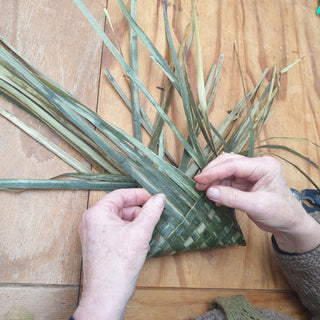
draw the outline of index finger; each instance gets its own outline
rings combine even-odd
[[[238,154],[230,153],[224,153],[218,156],[218,157],[214,159],[210,162],[208,164],[205,168],[203,168],[202,172],[204,172],[213,168],[218,165],[219,165],[228,160],[233,159],[237,159],[246,158],[243,156]]]
[[[112,210],[113,212],[115,208],[118,212],[125,208],[142,205],[151,197],[150,193],[146,190],[141,188],[139,189],[119,189],[111,192],[106,195],[93,206],[105,210]]]
[[[232,177],[235,178],[244,178],[250,181],[254,181],[258,180],[261,176],[264,168],[262,163],[256,159],[242,157],[240,158],[232,158],[225,161],[217,165],[210,169],[204,171],[198,175],[194,177],[195,181],[200,184],[208,184],[212,183],[216,181],[221,181]]]

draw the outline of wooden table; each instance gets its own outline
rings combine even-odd
[[[319,143],[320,99],[320,45],[320,17],[315,15],[319,2],[315,0],[306,2],[286,0],[254,1],[199,1],[198,10],[205,73],[206,77],[212,62],[216,63],[221,52],[225,55],[221,80],[210,117],[217,127],[243,94],[236,56],[233,47],[237,41],[246,86],[251,90],[264,70],[283,56],[280,66],[284,66],[304,55],[304,60],[281,78],[281,96],[276,102],[276,108],[262,136],[290,136],[307,138]],[[77,306],[79,288],[81,252],[77,230],[80,218],[86,207],[101,197],[102,193],[76,191],[28,191],[21,193],[0,193],[1,212],[0,237],[0,319],[67,319]],[[151,260],[146,263],[138,280],[138,288],[128,307],[126,319],[186,319],[206,311],[210,300],[217,295],[243,294],[256,306],[275,310],[305,320],[305,312],[274,264],[269,234],[261,232],[242,213],[238,213],[238,218],[248,243],[247,247],[235,247],[173,256]],[[121,81],[126,81],[113,58],[71,0],[50,0],[36,1],[0,0],[0,34],[31,62],[73,94],[86,105],[131,133],[131,118],[106,80],[103,72],[106,65]],[[0,142],[1,178],[49,178],[72,170],[64,163],[4,119],[0,117]],[[163,0],[139,2],[138,22],[163,54],[167,54],[162,15]],[[143,59],[140,66],[140,76],[154,94],[158,96],[163,77],[140,43],[139,51]],[[116,3],[110,1],[109,8],[115,30],[125,55],[127,57],[128,27]],[[190,17],[190,1],[178,0],[176,5],[168,4],[169,18],[173,25],[173,34],[179,38],[177,12],[185,25]],[[64,148],[71,150],[53,134],[4,100],[0,100],[0,104],[32,124]],[[285,163],[284,170],[290,186],[299,189],[311,186],[303,177]],[[106,24],[103,9],[105,1],[100,0],[90,1],[85,2],[102,27]],[[303,143],[289,143],[319,164],[320,152],[310,145]],[[320,184],[319,172],[304,165],[305,170]],[[182,152],[173,139],[168,148],[178,157]],[[195,56],[193,50],[189,63],[189,72],[195,76]],[[180,120],[179,106],[174,106],[171,116]],[[147,110],[152,109],[142,97],[141,102]],[[286,55],[291,50],[299,53]],[[186,132],[181,121],[181,128]]]

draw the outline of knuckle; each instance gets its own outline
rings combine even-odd
[[[244,156],[242,156],[242,155],[231,152],[229,153],[225,152],[227,153],[222,153],[219,157],[223,159],[235,159],[244,158]]]
[[[219,155],[218,158],[223,159],[229,156],[229,153],[223,153]]]
[[[266,157],[265,158],[265,163],[271,168],[273,169],[271,170],[276,170],[278,172],[282,171],[282,167],[279,161],[273,157],[269,156],[268,156]]]
[[[117,213],[118,211],[118,206],[114,201],[110,200],[105,206],[105,210],[110,212],[111,213]]]
[[[119,208],[116,202],[110,199],[106,202],[102,203],[103,202],[98,202],[92,207],[90,209],[103,213],[108,213],[106,212],[113,213],[117,213],[119,210]]]
[[[150,208],[146,208],[145,212],[144,210],[144,215],[147,215],[150,219],[155,220],[159,217],[158,216],[154,210]]]
[[[231,207],[236,207],[239,201],[239,197],[237,193],[235,192],[231,191],[227,193],[225,200],[226,204]]]
[[[219,155],[219,158],[223,160],[232,158],[232,154],[230,153],[221,153],[223,154]]]

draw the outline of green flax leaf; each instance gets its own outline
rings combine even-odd
[[[22,121],[4,109],[0,107],[0,114],[8,120],[14,124],[30,136],[56,155],[72,167],[79,172],[84,173],[91,173],[91,170],[79,161],[70,155],[58,146],[37,131],[31,127],[27,125]]]
[[[155,47],[152,42],[146,35],[129,13],[125,5],[122,0],[118,0],[118,2],[122,11],[122,12],[129,23],[131,28],[133,29],[148,49],[150,52],[152,56],[162,67],[166,72],[167,76],[168,74],[171,80],[172,79],[174,85],[177,89],[179,92],[179,84],[177,79],[174,73],[169,66],[157,49]],[[74,0],[80,9],[83,5],[80,0]],[[87,14],[84,15],[88,18]]]
[[[186,87],[181,68],[176,51],[175,50],[170,30],[167,13],[167,0],[164,1],[163,11],[165,27],[166,35],[174,65],[176,71],[178,75],[178,79],[180,84],[182,101],[187,121],[189,135],[200,161],[198,164],[201,169],[206,165],[206,160],[203,154],[195,133],[195,129],[193,125],[192,116],[190,108],[190,104]],[[190,152],[187,150],[188,154]]]
[[[81,0],[74,0],[74,1],[78,7],[96,31],[110,51],[114,56],[120,64],[131,79],[131,81],[134,81],[141,91],[156,109],[158,113],[164,120],[169,126],[194,160],[199,166],[203,166],[203,159],[195,152],[191,146],[176,127],[167,115],[161,108],[150,93],[142,83],[130,66],[126,62],[107,36],[89,11],[82,2]],[[129,14],[130,18],[126,17],[133,28],[136,24],[133,20]],[[127,11],[122,1],[119,0],[119,4],[124,6],[123,11]],[[140,37],[141,36],[135,27],[135,30]]]
[[[281,145],[258,145],[260,146],[256,146],[255,149],[269,149],[282,150],[290,153],[302,159],[317,169],[319,169],[319,166],[314,162],[307,157],[293,149],[289,147]]]
[[[61,190],[93,190],[112,191],[121,188],[136,188],[140,186],[135,182],[123,182],[115,181],[109,182],[101,181],[67,180],[33,179],[0,179],[0,190],[7,190],[5,191],[21,189],[44,190],[56,189]]]
[[[307,173],[294,163],[283,157],[277,154],[271,153],[271,155],[277,157],[281,159],[292,166],[300,172],[315,188],[319,191],[320,191],[320,189],[318,185],[313,181]]]
[[[142,142],[141,124],[140,119],[140,110],[139,91],[138,87],[134,81],[131,81],[131,95],[132,103],[133,125],[134,137],[141,142]],[[133,71],[138,77],[138,50],[137,35],[135,31],[131,27],[130,34],[130,61],[131,67]],[[137,0],[131,0],[131,15],[136,22],[137,18]]]

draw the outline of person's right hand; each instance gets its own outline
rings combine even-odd
[[[127,304],[134,291],[137,278],[150,248],[149,244],[154,229],[160,217],[165,205],[165,197],[161,195],[152,195],[144,189],[120,189],[109,193],[94,205],[85,211],[79,228],[82,250],[84,279],[82,296],[78,307],[74,314],[74,319],[78,320],[99,319],[123,319]]]
[[[197,182],[197,190],[206,190],[207,196],[211,200],[215,201],[217,205],[223,205],[244,211],[255,223],[259,227],[265,231],[272,232],[280,249],[287,252],[304,252],[312,249],[320,244],[320,225],[313,218],[308,215],[298,201],[293,195],[283,175],[280,163],[275,159],[271,157],[249,158],[234,154],[228,154],[226,153],[221,155],[207,165],[200,174],[193,179]]]

